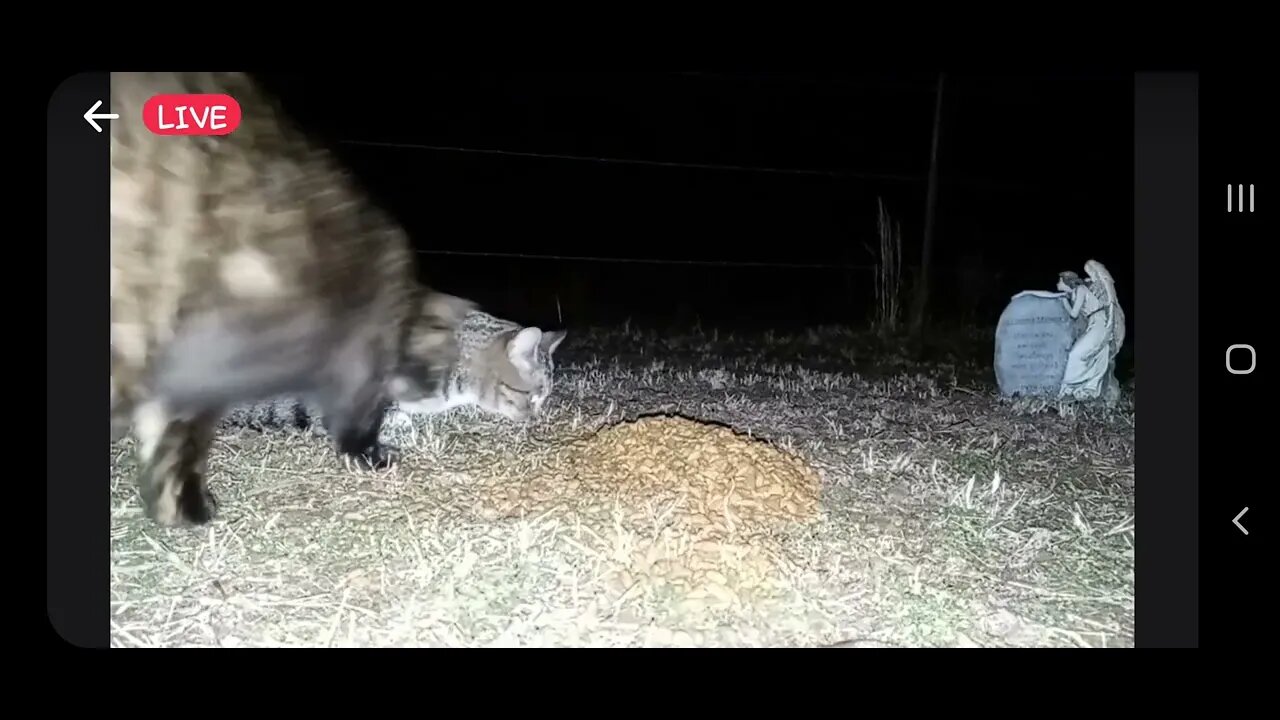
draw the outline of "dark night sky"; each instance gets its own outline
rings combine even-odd
[[[374,195],[402,220],[423,250],[795,263],[870,264],[865,246],[876,246],[876,197],[882,197],[903,228],[905,264],[915,263],[923,224],[936,77],[816,74],[403,74],[370,81],[367,76],[264,77],[301,122],[336,146]],[[937,314],[978,304],[957,295],[959,286],[987,292],[983,315],[993,325],[1005,297],[1027,287],[1051,289],[1059,270],[1075,269],[1094,256],[1111,268],[1132,321],[1132,81],[1130,76],[950,76],[944,98],[934,287]],[[867,316],[871,270],[718,267],[421,255],[426,278],[444,290],[470,296],[520,321],[570,326],[598,322],[684,322],[700,316],[704,324],[858,322]],[[656,166],[360,145],[350,141],[836,172],[839,176]]]

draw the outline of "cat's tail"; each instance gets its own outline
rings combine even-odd
[[[439,329],[448,332],[451,336],[468,314],[480,308],[477,303],[468,299],[433,290],[428,290],[422,302],[422,313],[424,318]]]
[[[437,392],[459,361],[461,352],[458,334],[460,327],[468,315],[479,308],[478,304],[468,299],[433,290],[427,290],[419,307],[419,314],[410,331],[407,352],[410,362],[417,366],[411,369],[418,381],[424,384],[423,390],[429,393]]]

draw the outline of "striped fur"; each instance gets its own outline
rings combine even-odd
[[[499,318],[473,308],[456,326],[450,328],[453,345],[450,353],[434,352],[429,356],[435,359],[449,357],[452,361],[445,367],[434,367],[424,382],[411,374],[398,374],[391,382],[418,382],[429,390],[414,400],[402,400],[389,407],[394,413],[389,422],[444,412],[454,407],[473,406],[485,412],[521,422],[537,416],[554,388],[554,353],[567,334],[564,330],[546,331]],[[323,434],[325,424],[319,405],[297,397],[285,397],[236,408],[227,418],[233,426],[260,430],[290,428]]]
[[[314,396],[324,407],[336,451],[368,468],[393,464],[395,451],[378,440],[386,402],[422,400],[439,389],[419,383],[388,383],[407,358],[429,368],[451,365],[452,341],[432,348],[433,333],[417,334],[424,314],[438,314],[443,297],[424,295],[405,230],[367,197],[341,162],[294,127],[275,102],[244,73],[112,73],[110,110],[120,116],[109,123],[111,190],[111,411],[113,436],[131,429],[139,468],[137,480],[145,514],[160,525],[203,524],[215,515],[216,503],[207,486],[206,466],[216,426],[227,408],[285,394]],[[142,111],[150,97],[168,93],[222,93],[231,95],[242,108],[242,123],[233,133],[217,137],[159,136],[144,127]]]

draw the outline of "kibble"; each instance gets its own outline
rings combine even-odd
[[[669,611],[688,614],[736,604],[787,585],[779,580],[777,564],[783,556],[774,537],[782,525],[814,521],[818,517],[820,482],[817,472],[801,460],[770,445],[719,426],[678,418],[655,417],[614,425],[563,447],[514,482],[502,482],[481,488],[475,512],[489,522],[556,513],[571,525],[580,524],[591,531],[577,537],[614,566],[604,582],[616,597],[651,597],[657,588]],[[656,644],[694,644],[694,635],[655,628],[653,638]]]

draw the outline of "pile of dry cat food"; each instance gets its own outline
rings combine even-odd
[[[588,528],[597,552],[609,558],[610,585],[618,597],[642,595],[676,605],[681,613],[754,601],[743,594],[766,593],[779,582],[777,532],[818,517],[820,481],[816,471],[799,459],[765,442],[720,426],[674,417],[651,417],[610,427],[573,443],[523,475],[489,487],[481,500],[481,515],[489,520],[557,514],[576,526]]]

